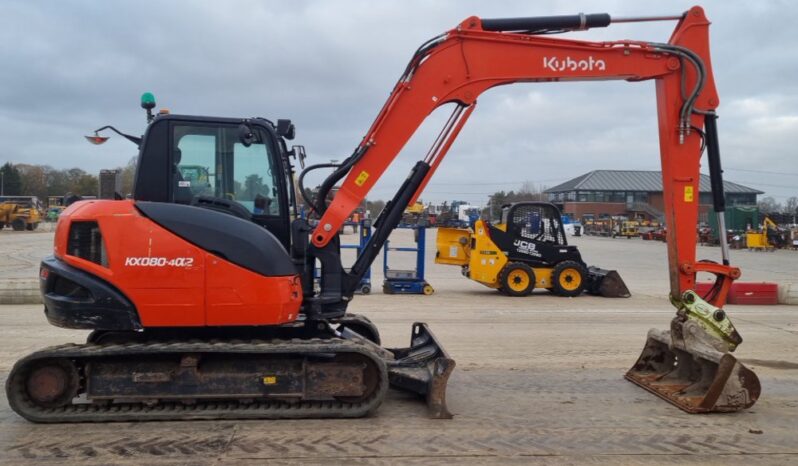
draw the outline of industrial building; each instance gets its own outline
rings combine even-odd
[[[662,220],[664,205],[661,171],[609,170],[594,170],[572,179],[545,191],[549,201],[555,204],[566,214],[576,219],[616,216],[623,216],[648,220]],[[728,181],[724,181],[727,206],[756,206],[757,196],[764,193],[759,190]],[[699,190],[700,221],[707,222],[712,203],[709,175],[701,175]]]

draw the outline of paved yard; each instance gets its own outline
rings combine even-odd
[[[256,421],[137,423],[86,425],[34,425],[19,418],[0,395],[0,464],[248,465],[261,464],[529,464],[796,464],[798,452],[798,306],[729,306],[728,310],[745,340],[736,354],[760,376],[764,391],[758,403],[749,411],[724,415],[688,415],[621,378],[638,356],[649,327],[666,327],[674,311],[666,301],[665,245],[637,240],[578,238],[578,242],[588,263],[619,270],[635,296],[629,299],[560,298],[544,293],[525,298],[508,298],[461,277],[458,268],[430,265],[428,277],[437,292],[432,296],[390,296],[379,293],[355,298],[350,310],[368,315],[378,324],[388,346],[406,345],[412,321],[428,321],[458,365],[449,383],[448,401],[454,420],[427,420],[423,403],[394,391],[373,418],[350,420]],[[14,360],[39,347],[84,339],[87,333],[48,326],[39,306],[0,306],[0,379],[4,379]],[[740,251],[732,256],[749,280],[798,279],[798,256],[791,252],[759,253]],[[48,252],[48,234],[33,233],[13,247],[32,259]],[[717,258],[718,248],[701,248],[701,257]],[[409,257],[396,257],[397,266],[412,262]]]

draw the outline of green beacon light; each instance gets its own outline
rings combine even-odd
[[[145,109],[147,113],[147,121],[148,123],[152,121],[154,117],[152,111],[156,104],[155,98],[153,94],[149,92],[144,92],[141,97],[141,107]]]

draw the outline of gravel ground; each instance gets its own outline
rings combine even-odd
[[[153,464],[186,465],[239,464],[530,464],[796,464],[798,456],[798,306],[728,306],[728,310],[745,340],[736,354],[758,373],[764,389],[759,402],[749,411],[723,415],[688,415],[621,378],[638,356],[650,327],[666,327],[674,311],[666,301],[667,275],[664,244],[624,239],[576,238],[587,263],[619,270],[634,295],[631,299],[559,298],[544,292],[525,298],[508,298],[460,276],[458,268],[432,265],[433,250],[428,251],[428,279],[437,291],[433,296],[391,296],[380,293],[381,265],[374,267],[376,293],[355,298],[349,310],[367,315],[377,323],[387,346],[407,346],[412,321],[427,321],[458,365],[449,383],[448,400],[454,420],[427,420],[423,403],[394,391],[373,418],[352,420],[255,421],[128,423],[91,425],[35,425],[20,419],[0,396],[0,464]],[[49,345],[85,339],[86,332],[49,327],[38,306],[0,306],[0,379],[4,380],[14,361],[30,351]],[[15,260],[0,262],[0,278],[36,272],[36,262],[51,249],[51,233],[0,233],[0,253]],[[732,258],[747,280],[798,280],[798,263],[794,252],[757,253],[736,250]],[[403,268],[413,263],[412,253],[393,256],[390,263]],[[393,245],[409,244],[409,231],[398,231]],[[699,257],[717,259],[718,248],[701,248]],[[434,244],[434,229],[427,241]]]

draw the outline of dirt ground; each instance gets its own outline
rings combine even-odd
[[[379,325],[386,346],[407,346],[412,321],[427,321],[458,365],[449,382],[448,401],[454,420],[427,420],[423,402],[393,391],[374,417],[352,420],[174,422],[61,425],[34,425],[15,415],[0,395],[0,464],[248,465],[261,464],[657,464],[795,464],[798,459],[798,306],[727,306],[744,340],[736,355],[759,375],[764,393],[752,409],[734,414],[688,415],[621,378],[639,355],[649,327],[666,327],[674,312],[667,300],[665,245],[641,240],[576,238],[586,262],[620,271],[634,295],[631,299],[559,298],[545,292],[526,298],[508,298],[461,277],[458,268],[432,265],[433,250],[428,250],[428,279],[437,291],[433,296],[393,296],[381,294],[381,264],[374,266],[375,293],[355,298],[349,310],[367,315]],[[49,327],[39,305],[0,306],[0,378],[4,380],[15,360],[39,347],[85,339],[86,332]],[[749,280],[798,280],[798,253],[783,251],[768,253],[734,252],[733,260]],[[0,241],[0,254],[9,242],[18,257],[36,259],[50,250],[49,233],[31,233],[28,240]],[[400,253],[389,260],[399,268],[413,263],[412,254]],[[701,248],[699,257],[717,259],[718,248]],[[409,231],[399,231],[394,245],[409,244]],[[427,242],[434,245],[434,229]]]

